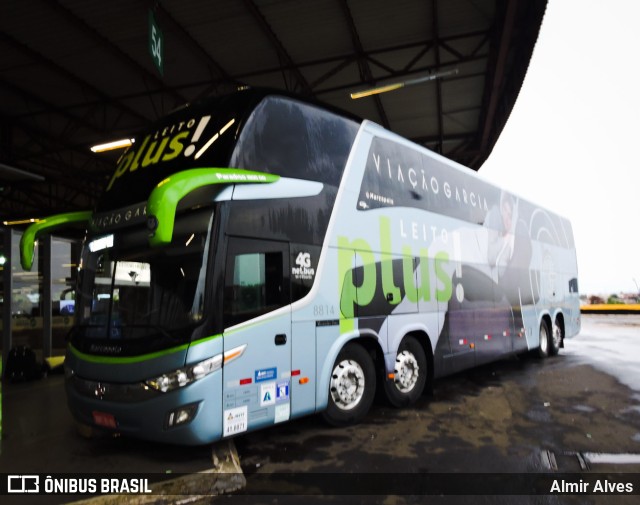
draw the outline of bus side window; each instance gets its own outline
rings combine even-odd
[[[229,257],[228,267],[225,282],[224,305],[225,327],[240,323],[276,309],[288,303],[288,291],[285,287],[283,252],[277,251],[275,252],[256,252],[236,254]]]

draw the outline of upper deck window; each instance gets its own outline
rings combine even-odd
[[[237,142],[231,158],[231,166],[273,173],[286,177],[312,180],[335,186],[339,185],[345,165],[359,126],[357,122],[317,107],[280,96],[267,96],[255,109],[247,121]]]
[[[253,169],[287,177],[309,179],[338,187],[346,161],[359,126],[357,122],[339,114],[283,96],[266,94],[265,90],[250,90],[207,100],[181,109],[167,116],[136,137],[135,142],[120,158],[113,173],[107,183],[97,209],[102,212],[125,208],[145,202],[156,185],[171,174],[192,168],[213,167],[227,167]]]

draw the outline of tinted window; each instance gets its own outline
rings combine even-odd
[[[288,261],[287,248],[282,244],[277,243],[271,244],[256,241],[237,239],[231,239],[228,254],[224,296],[224,317],[226,326],[232,326],[274,310],[289,303],[289,276],[285,274],[285,265]]]
[[[275,96],[265,98],[255,109],[243,129],[231,159],[231,166],[273,173],[286,177],[314,180],[335,186],[339,185],[347,158],[359,127],[358,123],[328,111],[287,98]]]

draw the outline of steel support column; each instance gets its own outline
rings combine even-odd
[[[52,238],[50,234],[47,234],[39,239],[39,263],[42,274],[42,296],[40,306],[43,319],[42,348],[42,355],[43,359],[51,356],[52,352]]]
[[[5,370],[7,358],[12,345],[12,293],[13,289],[12,278],[12,266],[13,262],[12,253],[12,242],[14,235],[13,230],[6,227],[3,231],[3,252],[5,259],[5,263],[3,269],[3,303],[2,320],[3,324],[2,331],[2,369]]]

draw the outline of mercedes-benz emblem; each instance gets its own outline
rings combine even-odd
[[[94,394],[98,399],[102,400],[107,390],[107,386],[101,383],[97,383],[96,388],[95,386]]]

